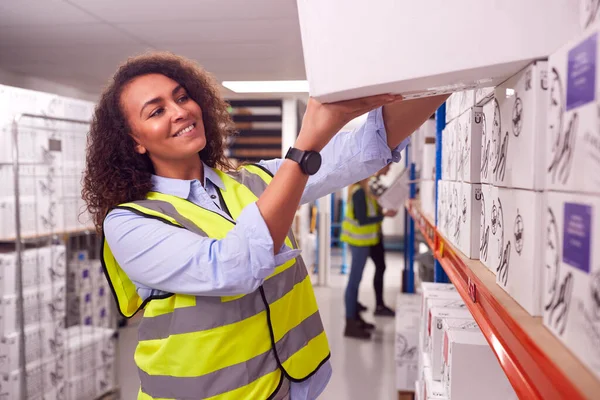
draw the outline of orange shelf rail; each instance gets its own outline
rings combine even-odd
[[[500,364],[520,399],[558,400],[593,399],[600,398],[600,381],[556,338],[543,325],[541,318],[531,316],[497,285],[494,274],[477,260],[470,260],[452,246],[437,230],[434,223],[422,213],[418,202],[410,199],[406,204],[406,208],[434,254],[470,310],[498,359]]]

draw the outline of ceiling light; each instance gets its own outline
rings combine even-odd
[[[295,80],[293,81],[223,81],[221,85],[237,93],[309,93],[308,81],[304,80]]]

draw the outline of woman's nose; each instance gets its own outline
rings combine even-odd
[[[177,121],[185,119],[189,117],[189,112],[183,107],[180,104],[174,103],[172,110],[173,110],[173,114],[172,115],[173,121]]]

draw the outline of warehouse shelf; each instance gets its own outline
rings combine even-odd
[[[467,258],[444,238],[437,230],[433,221],[422,213],[418,202],[410,199],[405,205],[408,212],[423,235],[435,256],[466,303],[474,318],[479,325],[519,398],[524,399],[588,399],[597,398],[600,391],[600,381],[556,338],[543,325],[541,317],[532,317],[496,284],[495,276],[481,262]]]

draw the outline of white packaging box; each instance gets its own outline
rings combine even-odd
[[[420,189],[421,209],[424,215],[428,216],[433,222],[435,219],[435,192],[436,188],[435,181],[431,180],[422,180],[420,183]]]
[[[492,148],[492,137],[499,137],[500,121],[500,113],[499,104],[497,100],[494,98],[482,106],[483,119],[481,148],[480,155],[480,179],[481,183],[490,184],[494,181],[492,180],[494,166],[491,160],[493,151]]]
[[[456,119],[456,128],[457,142],[456,147],[458,156],[457,159],[457,180],[472,183],[480,183],[481,146],[483,122],[482,107],[472,107]]]
[[[498,102],[500,110],[500,125],[497,129],[493,129],[491,148],[492,183],[497,186],[535,190],[544,190],[545,184],[545,153],[539,149],[545,149],[546,101],[548,94],[547,68],[549,64],[545,61],[536,61],[496,88],[495,93],[495,98]]]
[[[54,245],[38,249],[38,257],[40,276],[40,282],[42,285],[51,284],[60,284],[66,282],[66,247],[63,245]]]
[[[99,396],[115,388],[116,388],[116,371],[114,363],[106,364],[95,369],[96,395]]]
[[[20,334],[16,332],[5,336],[0,339],[0,374],[9,374],[13,371],[19,369]],[[43,348],[41,338],[41,326],[31,326],[26,329],[25,336],[26,341],[25,346],[26,353],[25,354],[27,364],[43,359]]]
[[[421,282],[421,289],[425,297],[430,293],[442,291],[443,292],[456,292],[456,287],[451,283],[426,282]]]
[[[493,1],[459,1],[436,4],[435,13],[431,11],[431,4],[405,0],[380,0],[375,8],[365,1],[332,0],[325,2],[299,0],[298,7],[305,64],[311,95],[324,103],[384,93],[402,93],[407,99],[422,95],[470,89],[475,87],[494,86],[524,67],[528,61],[546,56],[580,31],[579,10],[571,5],[573,0],[558,0],[550,2],[543,0],[507,0],[502,3],[502,12],[498,12],[498,4]],[[444,35],[435,35],[430,31],[432,26]],[[489,29],[492,16],[494,25],[502,29]],[[368,49],[369,56],[355,49]],[[397,38],[414,38],[398,42]],[[487,32],[484,36],[473,32]],[[361,28],[349,30],[349,26]]]
[[[546,153],[546,190],[600,194],[600,174],[594,172],[600,171],[600,138],[597,94],[600,90],[598,52],[598,33],[600,29],[600,23],[594,23],[585,33],[550,56],[549,61],[549,93],[547,106]]]
[[[495,274],[496,272],[495,256],[492,250],[495,246],[494,239],[495,241],[498,233],[498,229],[495,229],[495,235],[492,231],[492,214],[493,206],[497,197],[497,188],[487,184],[481,184],[481,208],[480,223],[479,258],[483,265],[485,266]]]
[[[447,220],[447,237],[455,247],[459,247],[461,238],[461,225],[463,206],[463,195],[462,193],[463,187],[461,182],[448,182],[449,188],[449,206]]]
[[[430,323],[430,328],[427,352],[431,361],[431,368],[433,379],[439,382],[442,378],[442,369],[443,361],[441,352],[444,333],[444,320],[456,321],[457,319],[469,324],[473,325],[478,329],[477,325],[468,309],[464,308],[440,307],[437,306],[430,309],[429,313]]]
[[[457,177],[457,153],[456,149],[457,145],[457,138],[456,121],[451,121],[444,129],[442,135],[442,179],[446,181],[454,181]]]
[[[475,90],[466,90],[464,91],[456,92],[451,95],[446,102],[446,122],[449,122],[455,119],[475,105]]]
[[[421,314],[421,299],[419,295],[399,294],[396,301],[395,334],[396,387],[398,391],[414,391],[414,381],[418,378],[418,368],[419,358],[418,347],[419,339],[418,335],[419,331]]]
[[[424,388],[423,397],[428,400],[444,400],[449,399],[445,388],[443,384],[439,381],[433,380],[431,368],[425,367],[423,371],[424,384]]]
[[[489,102],[489,101],[493,99],[495,87],[482,87],[480,88],[475,89],[475,106],[482,106]]]
[[[501,400],[518,399],[492,350],[485,338],[481,332],[464,330],[450,330],[445,333],[443,348],[444,363],[443,382],[449,399],[462,400]]]
[[[16,277],[17,269],[17,259],[16,254],[12,249],[5,253],[0,253],[0,296],[12,295],[16,295],[17,281]],[[40,284],[40,277],[38,269],[38,251],[35,249],[27,249],[22,252],[22,281],[24,289],[28,289],[36,286]]]
[[[18,332],[18,323],[20,316],[17,311],[17,297],[16,295],[0,297],[0,306],[2,311],[0,314],[0,336],[5,336],[13,333]],[[24,318],[25,326],[29,326],[33,324],[38,324],[45,316],[41,311],[40,304],[41,294],[37,288],[24,290],[23,295]]]
[[[462,198],[459,202],[460,218],[458,222],[459,227],[458,232],[458,241],[457,246],[468,258],[475,259],[479,259],[480,239],[480,223],[482,208],[482,201],[481,203],[482,193],[481,184],[464,183],[461,183],[462,189],[460,192]]]
[[[44,365],[42,361],[31,363],[26,365],[27,382],[27,394],[25,398],[35,400],[43,400],[44,380]],[[20,370],[10,372],[10,374],[0,374],[0,399],[7,400],[19,399],[21,394],[20,385]]]
[[[600,307],[598,301],[600,297],[600,200],[598,196],[552,192],[548,192],[544,228],[546,233],[544,285],[544,323],[596,376],[600,378]]]
[[[525,190],[498,188],[499,196],[502,201],[505,224],[503,233],[505,242],[502,254],[502,262],[497,270],[496,282],[529,313],[533,316],[541,316],[541,301],[543,258],[543,236],[540,232],[544,207],[544,193]]]
[[[579,0],[580,12],[580,24],[582,28],[586,28],[596,22],[600,19],[600,2],[596,0]]]
[[[423,161],[421,175],[421,179],[428,180],[435,180],[435,176],[436,162],[435,158],[436,156],[436,147],[435,138],[427,138],[423,147]]]
[[[74,377],[69,376],[67,382],[67,400],[87,400],[96,398],[97,394],[96,390],[97,384],[94,372],[91,372],[84,376],[80,376]]]
[[[40,306],[44,315],[44,322],[51,322],[66,317],[66,302],[67,298],[66,287],[66,282],[60,282],[44,287],[40,290],[41,298]]]
[[[423,391],[422,382],[420,381],[416,381],[415,384],[415,392],[414,399],[417,400],[423,400]]]
[[[42,324],[41,325],[41,338],[43,350],[43,355],[45,359],[50,358],[56,358],[64,355],[66,343],[66,332],[64,319],[59,319],[59,320]]]
[[[66,371],[65,358],[63,353],[62,355],[48,359],[43,364],[44,393],[49,392],[48,397],[59,395],[62,391],[64,394],[67,376],[65,375]],[[46,393],[44,396],[44,400],[46,399]],[[59,397],[59,399],[64,399],[64,397]],[[53,392],[59,392],[57,393],[51,393]]]
[[[431,308],[436,307],[458,309],[466,310],[466,305],[457,292],[446,291],[448,292],[439,292],[431,293],[424,301],[422,309],[421,330],[421,340],[422,348],[427,354],[428,358],[430,358],[428,353],[430,336],[431,334],[431,323],[430,312]]]
[[[437,219],[436,226],[438,230],[443,236],[447,237],[446,226],[446,221],[449,204],[448,185],[446,181],[440,180],[437,183]]]
[[[114,364],[116,352],[116,340],[114,337],[114,330],[90,326],[74,326],[67,329],[66,335],[67,349],[66,353],[67,361],[67,368],[68,376],[72,377],[84,375],[88,373],[92,373],[95,368],[110,364]]]
[[[500,189],[494,186],[489,185],[489,199],[486,205],[488,211],[490,230],[488,242],[488,257],[485,265],[496,275],[502,268],[505,257],[509,253],[507,249],[508,241],[510,241],[512,224],[507,215],[507,203],[511,201],[500,195]]]

